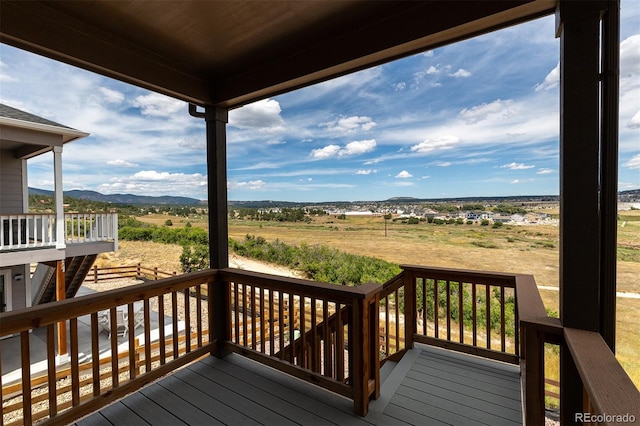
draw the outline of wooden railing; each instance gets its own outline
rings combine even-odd
[[[367,414],[369,397],[376,396],[376,371],[371,359],[376,357],[370,340],[377,330],[375,321],[371,321],[371,301],[380,284],[369,284],[356,287],[347,287],[255,273],[231,269],[220,270],[220,277],[228,286],[230,319],[225,349],[236,352],[347,397],[353,399],[355,412],[363,415]]]
[[[9,250],[57,246],[56,226],[56,214],[13,214],[13,215],[0,215],[0,250]],[[64,243],[81,243],[107,241],[117,241],[118,231],[117,213],[65,213],[64,218]]]
[[[137,265],[110,267],[99,267],[95,264],[84,280],[96,283],[100,281],[110,280],[118,278],[124,278],[147,279],[156,280],[176,276],[177,272],[170,272],[161,270],[156,267],[153,268],[144,266],[139,263]]]
[[[163,375],[212,351],[215,345],[209,333],[211,329],[210,302],[204,295],[209,292],[216,275],[215,271],[204,271],[147,283],[0,314],[0,337],[17,334],[21,360],[19,375],[21,392],[5,402],[5,387],[3,387],[3,406],[21,407],[14,424],[32,424],[36,419],[47,418],[54,424],[66,424],[113,401]],[[56,330],[58,323],[64,323],[69,331],[69,365],[71,376],[62,399],[57,398],[58,379],[57,375]],[[46,348],[46,382],[32,382],[32,362],[30,350],[33,341],[32,332],[37,328],[44,329]],[[127,313],[126,326],[130,332],[119,340],[119,330],[124,324],[112,320],[106,333],[111,335],[107,348],[99,348],[101,325],[98,312],[107,310],[111,319],[118,318],[117,309],[122,309]],[[134,308],[135,302],[142,303],[142,325],[136,328]],[[90,336],[78,333],[80,321],[89,323]],[[186,332],[192,338],[180,340],[176,337]],[[85,356],[89,357],[89,361],[81,363],[81,346]],[[111,361],[104,364],[105,350]],[[8,341],[1,341],[3,351]],[[7,374],[0,365],[0,374]],[[45,400],[37,395],[46,395]],[[4,424],[13,424],[10,419]]]
[[[22,410],[22,416],[15,424],[49,417],[51,423],[68,423],[207,353],[235,352],[352,399],[355,413],[366,415],[369,400],[380,395],[380,362],[401,357],[416,341],[521,365],[524,415],[527,424],[544,424],[544,343],[566,345],[578,368],[586,396],[585,413],[638,415],[639,393],[597,334],[562,327],[558,319],[548,317],[532,276],[405,266],[402,273],[385,284],[368,284],[353,288],[232,269],[202,271],[7,313],[0,313],[0,337],[18,334],[21,353],[20,388],[30,391],[3,390],[3,410]],[[99,350],[99,312],[107,309],[113,319],[120,306],[128,312],[128,328],[134,331],[134,303],[143,301],[143,334],[129,333],[127,340],[119,344],[117,323],[111,323],[110,359]],[[57,384],[55,329],[59,322],[67,323],[70,331],[70,383]],[[46,331],[47,360],[44,378],[31,377],[30,333],[38,327]],[[88,360],[81,363],[79,348],[83,345],[78,330],[79,320],[90,323]],[[213,295],[224,298],[222,305],[214,301]],[[60,392],[69,402],[59,401]],[[181,337],[183,329],[190,338]],[[152,316],[158,323],[152,326]]]
[[[508,274],[402,265],[402,274],[386,283],[380,295],[380,316],[385,325],[380,327],[385,345],[379,349],[384,359],[412,347],[413,341],[446,348],[515,364],[519,362],[519,340],[517,300],[515,292],[516,278],[513,274]]]

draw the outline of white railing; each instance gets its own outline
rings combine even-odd
[[[13,214],[11,215],[0,215],[0,250],[9,250],[48,247],[56,246],[56,214]],[[64,244],[107,241],[116,241],[118,229],[116,213],[69,213],[64,215]]]

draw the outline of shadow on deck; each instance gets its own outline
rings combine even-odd
[[[380,398],[371,403],[368,415],[363,418],[354,414],[352,401],[292,377],[233,353],[222,359],[206,357],[143,389],[77,422],[76,425],[173,424],[239,424],[286,425],[299,424],[312,425],[327,424],[350,425],[402,425],[475,424],[508,425],[523,424],[519,367],[418,344],[397,364],[388,362],[383,369],[383,381]]]

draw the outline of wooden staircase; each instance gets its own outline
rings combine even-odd
[[[98,255],[91,255],[70,257],[65,259],[65,299],[73,298],[76,294],[90,270]],[[46,267],[50,270],[43,274],[43,279],[41,284],[39,285],[37,294],[33,301],[33,305],[51,302],[56,300],[56,285],[55,262],[48,262],[38,265],[38,269]]]

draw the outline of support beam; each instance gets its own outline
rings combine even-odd
[[[611,350],[615,353],[616,294],[617,236],[618,168],[619,85],[620,7],[620,0],[608,0],[608,9],[603,16],[602,63],[602,126],[601,149],[601,243],[602,257],[600,291],[600,333]]]
[[[64,218],[63,192],[62,169],[62,146],[53,146],[54,166],[54,181],[56,224],[56,249],[65,249],[66,247],[65,241]]]
[[[65,277],[64,260],[58,260],[56,263],[56,301],[60,301],[65,299],[66,292],[65,283]],[[67,354],[67,345],[66,322],[62,321],[57,323],[57,339],[58,355],[61,362]]]
[[[209,215],[209,234],[210,268],[219,269],[228,267],[228,226],[227,193],[226,142],[226,124],[228,120],[228,110],[223,108],[207,107],[204,114],[206,122],[207,148],[208,197]],[[220,344],[229,339],[229,324],[230,313],[228,284],[222,281],[216,281],[213,285],[213,307],[213,336]],[[219,349],[214,355],[221,357],[227,354]],[[198,115],[192,111],[192,115]]]
[[[601,93],[600,20],[603,12],[607,7],[607,1],[576,2],[571,0],[561,0],[558,5],[557,26],[560,39],[560,279],[560,315],[563,326],[599,332],[601,325],[601,287],[603,264],[603,229],[601,217],[601,181],[602,177],[601,154]],[[583,396],[582,385],[573,360],[567,348],[563,346],[560,353],[561,411],[561,424],[571,424],[575,422],[574,413],[583,412]]]

